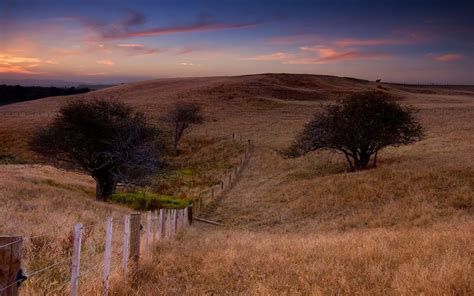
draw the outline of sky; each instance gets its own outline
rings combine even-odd
[[[114,83],[168,77],[217,76],[276,72],[320,74],[407,83],[474,84],[474,1],[388,1],[341,0],[323,1],[257,1],[222,0],[218,1],[158,1],[121,0],[109,1],[56,1],[0,0],[0,78],[54,79],[92,83]]]

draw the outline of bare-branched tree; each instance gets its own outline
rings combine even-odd
[[[181,140],[185,132],[191,125],[196,124],[202,124],[203,120],[202,110],[200,106],[194,103],[181,102],[174,105],[172,109],[165,114],[162,119],[169,125],[172,130],[173,134],[173,150],[176,156],[178,153],[178,147]]]
[[[357,94],[336,104],[325,106],[322,113],[318,114],[308,123],[291,148],[286,152],[289,157],[296,157],[312,151],[323,149],[342,153],[345,157],[351,171],[361,170],[369,167],[370,157],[374,156],[372,166],[376,166],[378,152],[387,146],[397,146],[410,144],[423,138],[423,130],[420,124],[414,118],[414,109],[410,107],[404,107],[398,104],[393,97],[383,92],[367,92]]]
[[[88,173],[96,182],[96,199],[104,201],[115,192],[117,183],[142,183],[148,174],[154,172],[159,166],[158,153],[156,142],[158,132],[155,128],[148,126],[142,113],[136,112],[130,107],[115,100],[86,100],[73,101],[60,108],[59,113],[49,125],[37,131],[30,140],[30,147],[39,154],[59,161],[60,164],[76,167]]]

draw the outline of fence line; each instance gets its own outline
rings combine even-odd
[[[192,208],[197,214],[201,214],[208,209],[207,207],[217,202],[223,198],[226,192],[230,190],[235,184],[246,166],[247,166],[250,159],[252,146],[250,140],[247,140],[247,144],[244,151],[243,155],[240,156],[238,164],[230,169],[223,175],[218,183],[212,186],[202,194],[194,201],[195,207]],[[232,133],[232,139],[234,140],[238,138],[235,133]],[[242,136],[238,137],[242,140]],[[205,204],[204,200],[207,200]]]
[[[201,197],[189,206],[182,209],[160,209],[154,212],[148,211],[146,215],[145,223],[141,222],[141,213],[134,213],[125,215],[124,220],[123,233],[112,231],[122,223],[114,225],[112,216],[105,221],[103,259],[94,265],[84,265],[87,261],[82,262],[86,255],[101,255],[93,248],[85,249],[87,243],[83,238],[83,231],[89,227],[96,227],[98,224],[76,224],[73,229],[73,252],[65,258],[51,264],[44,266],[24,275],[21,266],[21,256],[23,243],[39,237],[49,236],[58,237],[58,231],[29,236],[0,236],[0,296],[19,295],[20,286],[23,282],[39,275],[48,273],[68,262],[71,266],[70,275],[66,280],[59,281],[59,285],[53,288],[49,293],[61,291],[69,285],[69,294],[73,296],[80,295],[81,279],[92,274],[97,274],[96,278],[101,282],[102,295],[109,295],[109,280],[112,273],[122,276],[123,283],[126,283],[129,269],[138,267],[140,260],[141,244],[144,243],[145,258],[149,259],[156,255],[156,250],[158,243],[162,244],[173,239],[193,223],[193,210],[199,211],[203,209],[203,198]],[[240,174],[250,159],[250,142],[249,140],[245,150],[236,167],[232,168],[222,179],[220,183],[220,192],[216,191],[213,186],[210,192],[212,200],[220,198],[237,181]],[[123,236],[122,244],[120,250],[114,250],[113,237]],[[229,183],[225,185],[226,176],[229,176]],[[232,133],[232,139],[241,138]],[[2,277],[3,272],[7,270],[7,277]],[[1,260],[8,257],[15,260]],[[227,174],[233,174],[233,177]]]
[[[80,295],[80,279],[86,276],[97,273],[97,278],[101,278],[102,286],[102,295],[108,295],[109,291],[109,280],[112,273],[121,274],[124,282],[126,282],[126,278],[130,268],[129,260],[132,260],[134,269],[138,266],[140,261],[141,243],[144,243],[145,258],[151,258],[157,254],[154,251],[156,247],[156,239],[154,242],[152,237],[164,237],[166,231],[168,233],[167,240],[172,239],[193,222],[185,222],[184,217],[191,219],[191,206],[181,209],[160,209],[161,220],[166,219],[175,223],[171,224],[162,223],[159,227],[152,227],[153,221],[158,221],[158,218],[152,219],[153,216],[158,217],[156,212],[147,211],[146,216],[146,227],[142,229],[141,217],[141,213],[136,213],[125,215],[125,225],[123,233],[124,238],[122,248],[117,252],[113,252],[112,238],[114,234],[120,236],[121,234],[113,231],[113,220],[110,216],[105,222],[105,248],[103,252],[103,261],[84,269],[82,262],[82,256],[90,253],[84,251],[84,246],[82,240],[84,226],[80,223],[74,225],[73,253],[64,259],[49,265],[40,268],[26,275],[28,277],[18,277],[23,272],[19,272],[15,279],[6,281],[7,279],[0,281],[0,296],[19,295],[19,286],[25,280],[41,274],[49,272],[67,262],[71,263],[71,274],[67,282],[63,282],[60,286],[56,287],[53,291],[59,291],[66,287],[69,282],[69,295],[73,296]],[[19,246],[27,238],[15,239],[2,245],[2,249],[9,253],[16,249],[21,253]],[[111,270],[112,254],[113,253],[122,255],[122,263],[117,270]],[[0,261],[0,270],[10,270],[12,263]],[[170,232],[169,226],[174,227]],[[163,239],[158,242],[164,243]],[[20,266],[19,260],[16,265]]]

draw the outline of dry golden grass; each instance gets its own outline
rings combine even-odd
[[[203,228],[191,229],[179,242],[161,247],[156,261],[145,265],[133,278],[132,287],[115,290],[118,295],[200,295],[204,294],[215,295],[324,295],[328,294],[359,295],[472,295],[474,288],[472,277],[474,270],[473,224],[471,220],[468,228],[452,225],[438,225],[430,229],[390,230],[381,229],[348,231],[341,233],[311,234],[272,234],[265,232],[218,230]]]
[[[319,109],[319,104],[351,92],[378,88],[375,83],[330,77],[259,75],[255,76],[176,79],[166,79],[120,86],[95,92],[96,96],[119,94],[121,99],[146,112],[150,118],[156,118],[174,102],[191,98],[202,103],[208,122],[194,130],[193,135],[214,137],[235,131],[252,140],[254,151],[249,165],[234,188],[221,201],[218,208],[205,214],[208,218],[223,221],[227,226],[217,229],[197,224],[176,242],[161,247],[154,261],[145,263],[125,288],[114,278],[113,288],[116,295],[156,295],[245,294],[249,295],[292,294],[317,295],[321,294],[472,295],[474,291],[472,276],[474,265],[474,132],[474,92],[472,87],[437,88],[433,87],[416,88],[384,84],[387,90],[402,97],[401,102],[420,108],[419,118],[427,130],[427,138],[415,145],[384,150],[381,154],[378,169],[346,174],[343,158],[323,152],[313,153],[298,159],[288,160],[282,158],[278,151],[288,146],[307,120]],[[0,211],[8,226],[0,226],[2,232],[14,232],[21,221],[28,233],[41,233],[41,225],[51,228],[55,221],[69,229],[76,221],[101,223],[112,209],[120,215],[127,210],[94,202],[91,197],[92,185],[87,178],[45,167],[3,166],[0,170]],[[24,136],[47,118],[30,115],[23,117],[6,117],[0,130],[3,148],[27,158],[33,158],[26,148]],[[197,182],[202,184],[224,172],[233,159],[227,159],[217,166],[205,166],[227,153],[238,153],[235,149],[225,148],[223,153],[213,146],[198,143],[197,147],[188,146],[184,160],[197,166],[199,173],[207,177]],[[0,112],[50,112],[56,110],[61,102],[70,98],[49,98],[42,100],[1,107]],[[92,294],[99,293],[97,286],[86,281],[81,286]],[[199,193],[204,188],[188,186],[182,190],[191,194]]]
[[[94,195],[94,184],[87,176],[63,171],[47,166],[15,165],[0,166],[0,214],[2,221],[0,225],[0,234],[20,234],[26,237],[34,237],[23,242],[23,257],[22,264],[28,274],[57,263],[59,264],[50,270],[31,277],[21,288],[22,295],[63,295],[69,286],[64,284],[69,280],[70,272],[70,258],[72,250],[72,231],[75,224],[80,222],[84,224],[83,249],[83,270],[95,270],[102,259],[102,253],[104,246],[105,220],[110,216],[114,217],[116,224],[116,231],[120,232],[124,214],[131,211],[114,205],[96,202]],[[94,287],[100,270],[96,273],[86,274],[82,280],[91,284],[83,287],[82,291],[86,292]],[[113,242],[115,250],[119,250],[121,243],[119,236]],[[118,263],[118,257],[114,256],[115,268]]]

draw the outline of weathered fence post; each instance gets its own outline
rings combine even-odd
[[[103,277],[103,291],[102,295],[107,296],[108,294],[109,285],[110,267],[110,266],[112,243],[113,218],[111,217],[107,219],[106,230],[106,234],[105,249],[104,256]]]
[[[5,296],[19,296],[19,291],[17,283],[17,276],[19,272],[21,264],[21,254],[22,236],[0,236],[0,295]]]
[[[176,234],[177,230],[177,211],[178,210],[174,209],[172,211],[172,215],[173,231],[173,237]]]
[[[80,262],[81,248],[82,232],[83,224],[79,223],[75,225],[74,230],[73,250],[72,259],[71,277],[70,296],[78,296],[78,284],[80,272]]]
[[[152,247],[153,252],[156,252],[157,245],[156,242],[156,237],[158,228],[157,223],[158,225],[158,211],[155,210],[153,213],[153,215],[152,222],[153,220],[152,227],[153,225],[152,232],[153,236],[152,237],[152,243],[153,249]]]
[[[193,207],[191,204],[188,208],[188,215],[189,225],[192,225],[193,221]]]
[[[160,241],[163,241],[165,237],[166,225],[166,211],[165,209],[161,209],[159,210],[160,216]]]
[[[130,249],[129,258],[135,262],[137,264],[138,264],[140,255],[140,238],[141,218],[141,214],[139,213],[132,213],[130,219]]]
[[[183,218],[184,220],[184,224],[186,227],[189,226],[189,206],[185,208],[184,211],[184,218]]]
[[[172,226],[173,228],[172,221],[172,210],[170,209],[169,208],[166,212],[167,226],[167,230],[166,235],[167,239],[170,239],[172,236],[172,230],[173,232]]]
[[[146,219],[147,217],[146,228],[146,236],[145,249],[145,253],[146,257],[148,257],[150,253],[150,242],[151,224],[151,213],[149,210],[147,213]]]
[[[122,270],[122,274],[124,279],[124,284],[126,281],[127,271],[128,267],[128,263],[130,244],[130,215],[126,215],[125,217],[124,224],[124,237],[123,244],[122,263],[122,267],[121,265]]]

